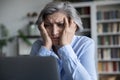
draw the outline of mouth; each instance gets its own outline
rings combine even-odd
[[[51,39],[57,41],[55,40],[59,40],[59,37],[52,37]]]
[[[58,45],[59,43],[59,38],[51,38],[53,45]]]

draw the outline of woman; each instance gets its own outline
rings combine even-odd
[[[94,50],[95,48],[94,41],[90,38],[83,36],[76,36],[75,34],[83,29],[81,19],[80,19],[78,14],[74,7],[68,2],[51,2],[47,4],[41,12],[37,21],[37,24],[41,34],[42,37],[43,38],[38,40],[33,44],[31,52],[31,55],[48,56],[55,56],[53,57],[57,58],[60,72],[61,76],[61,80],[97,80],[96,76],[96,72],[94,54]]]

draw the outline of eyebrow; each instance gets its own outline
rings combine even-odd
[[[57,21],[59,22],[54,22],[57,23],[64,23],[64,21]],[[47,21],[45,21],[45,23],[52,24],[51,22]]]

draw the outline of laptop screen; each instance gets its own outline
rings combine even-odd
[[[21,56],[17,57],[1,57],[0,60],[0,80],[60,80],[59,69],[58,71],[57,60],[55,58],[51,57],[47,57],[31,56]]]

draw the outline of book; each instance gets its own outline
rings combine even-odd
[[[102,69],[102,62],[99,62],[98,65],[98,71],[100,72],[104,71]]]
[[[99,23],[98,25],[97,32],[99,33],[103,33],[103,27],[102,23]]]
[[[100,80],[116,80],[116,76],[108,76],[106,77],[100,77]]]
[[[116,33],[118,28],[117,29],[118,25],[117,27],[118,24],[117,23],[113,23],[113,28],[112,28],[114,33]]]

